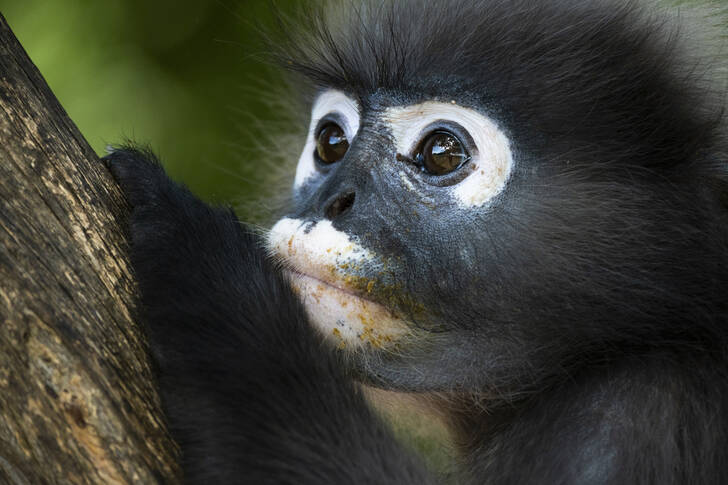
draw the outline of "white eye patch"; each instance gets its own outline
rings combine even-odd
[[[434,102],[426,102],[421,104],[402,107],[393,107],[386,109],[382,119],[388,126],[393,136],[398,153],[411,155],[423,137],[429,127],[436,126],[438,122],[454,122],[466,130],[473,140],[476,149],[471,152],[472,159],[468,163],[472,172],[460,183],[451,187],[454,197],[463,205],[469,207],[479,207],[490,201],[503,190],[512,170],[513,160],[509,139],[505,135],[491,119],[473,110],[450,103]]]
[[[314,160],[314,152],[316,148],[316,130],[322,118],[328,115],[335,116],[336,121],[343,129],[350,143],[358,131],[360,116],[357,102],[340,91],[334,90],[328,90],[319,95],[314,103],[306,142],[298,162],[294,183],[294,188],[298,188],[310,177],[316,174],[316,168]]]

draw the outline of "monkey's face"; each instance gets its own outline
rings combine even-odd
[[[368,100],[365,110],[357,101],[337,90],[321,92],[313,106],[308,136],[298,164],[294,186],[295,210],[275,224],[269,235],[269,246],[283,261],[313,323],[342,348],[404,352],[411,341],[464,328],[474,328],[479,314],[488,232],[485,228],[487,215],[495,211],[512,172],[513,160],[509,139],[495,121],[476,110],[449,99],[397,105],[382,98]]]

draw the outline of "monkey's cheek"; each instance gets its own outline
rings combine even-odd
[[[409,331],[406,322],[394,315],[382,305],[366,300],[305,275],[291,273],[290,277],[293,288],[302,300],[310,320],[319,331],[336,342],[339,348],[370,346],[376,348],[386,348],[392,345]]]

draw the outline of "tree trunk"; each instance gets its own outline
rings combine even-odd
[[[64,111],[12,33],[4,18],[0,17],[0,304],[0,482],[16,484],[76,483],[173,483],[179,481],[178,451],[166,432],[142,333],[135,317],[136,288],[127,257],[127,241],[123,227],[128,208],[115,182]]]

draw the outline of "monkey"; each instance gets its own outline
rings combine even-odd
[[[332,3],[310,9],[297,26],[284,22],[279,58],[311,95],[311,112],[293,180],[289,207],[264,235],[238,220],[231,208],[208,206],[166,175],[154,153],[130,146],[115,149],[104,159],[130,202],[131,259],[141,291],[141,307],[171,432],[181,447],[183,469],[188,483],[356,483],[426,484],[441,481],[411,449],[399,443],[363,394],[362,385],[437,397],[458,446],[458,479],[463,483],[512,484],[718,484],[728,476],[728,147],[723,115],[725,78],[720,59],[692,47],[695,36],[709,31],[707,16],[693,29],[690,16],[627,0],[365,0],[359,5]]]

